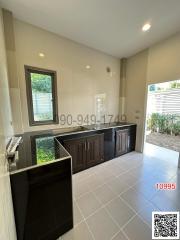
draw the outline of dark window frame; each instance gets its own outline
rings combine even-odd
[[[40,68],[24,65],[25,71],[26,86],[27,102],[29,118],[29,125],[32,126],[46,125],[53,124],[58,124],[59,122],[58,111],[58,107],[57,88],[57,75],[56,71]],[[51,76],[52,82],[52,91],[53,109],[53,120],[37,121],[34,120],[33,105],[32,94],[31,77],[31,73],[36,73],[43,74]]]

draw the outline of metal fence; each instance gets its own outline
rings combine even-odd
[[[175,114],[180,115],[180,89],[173,89],[165,91],[161,92],[150,92],[148,95],[148,100],[147,107],[148,115],[152,114],[152,113],[171,114]]]
[[[33,100],[33,107],[34,115],[44,114],[51,113],[52,113],[52,94],[50,93],[34,93],[32,94]]]

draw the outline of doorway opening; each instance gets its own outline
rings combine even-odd
[[[177,81],[172,81],[161,83],[148,85],[147,103],[146,116],[145,139],[145,152],[148,146],[153,149],[157,149],[157,147],[161,147],[167,150],[173,151],[180,152],[180,80],[175,80]]]

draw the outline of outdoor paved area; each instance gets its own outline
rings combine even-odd
[[[180,136],[171,135],[158,133],[150,133],[150,134],[146,136],[146,142],[152,144],[162,147],[179,152],[180,152]]]

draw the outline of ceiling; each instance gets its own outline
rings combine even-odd
[[[171,35],[180,30],[180,0],[29,0],[0,0],[0,5],[5,8],[11,10],[16,18],[40,27],[49,31],[53,32],[82,44],[120,58],[130,56]],[[153,25],[149,32],[141,32],[142,25],[147,22],[149,22]]]

